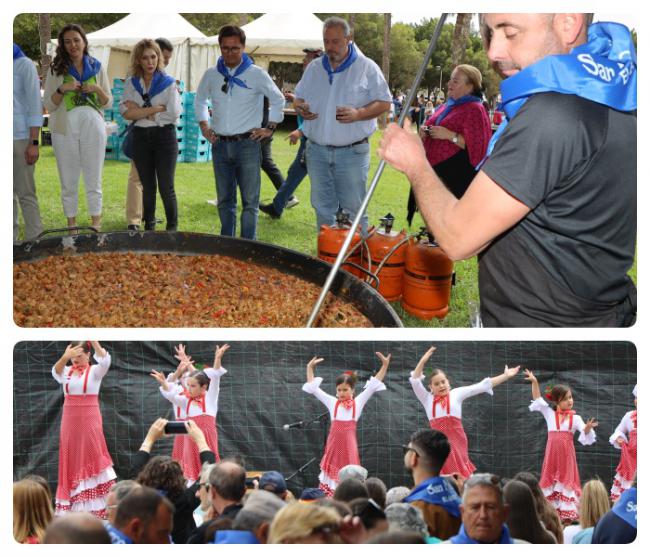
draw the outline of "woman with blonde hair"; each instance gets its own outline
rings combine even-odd
[[[583,544],[590,544],[594,528],[602,516],[610,510],[610,499],[605,485],[598,477],[585,483],[582,489],[582,493],[579,510],[579,524],[566,527],[564,531],[564,543]]]
[[[133,159],[143,186],[143,218],[146,231],[155,229],[156,190],[160,191],[166,216],[166,230],[176,230],[178,222],[177,203],[174,187],[174,179],[178,150],[178,142],[176,136],[176,123],[182,111],[180,96],[174,79],[163,71],[164,63],[160,47],[153,39],[144,39],[136,44],[132,53],[130,70],[131,76],[126,82],[123,96],[120,105],[120,111],[124,118],[134,122],[133,135]]]
[[[334,509],[306,503],[297,502],[289,505],[282,509],[277,513],[270,526],[268,543],[275,544],[320,544],[343,543],[338,534],[340,519],[339,515]]]
[[[13,535],[17,542],[23,544],[37,544],[41,543],[46,529],[53,517],[53,506],[47,491],[42,485],[35,481],[26,479],[13,483]]]

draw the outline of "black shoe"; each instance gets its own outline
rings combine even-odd
[[[132,231],[138,231],[139,229],[139,225],[131,224],[127,226],[127,230]]]
[[[270,204],[260,204],[259,206],[259,210],[274,219],[279,219],[282,215],[275,210],[273,203],[268,203]]]

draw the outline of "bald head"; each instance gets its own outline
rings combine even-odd
[[[246,491],[246,484],[245,486],[246,474],[245,469],[237,463],[230,461],[222,461],[214,466],[209,475],[209,482],[212,490],[221,498],[227,501],[238,502],[242,499]]]
[[[111,543],[109,535],[100,519],[88,513],[70,513],[54,519],[47,528],[44,536],[43,543],[50,544],[92,544]]]

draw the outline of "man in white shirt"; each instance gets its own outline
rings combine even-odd
[[[369,138],[377,128],[376,117],[389,110],[392,97],[384,76],[375,62],[364,56],[352,42],[350,27],[344,19],[330,16],[324,23],[323,38],[326,55],[310,63],[296,89],[295,111],[304,119],[303,132],[307,139],[306,156],[308,171],[311,183],[311,202],[316,212],[318,229],[322,224],[333,225],[338,207],[347,211],[353,218],[358,211],[365,195],[370,159]],[[367,218],[364,214],[362,221],[363,232],[367,229]]]
[[[236,230],[237,184],[240,190],[243,204],[240,235],[244,238],[255,240],[261,182],[260,168],[261,162],[260,140],[271,136],[277,124],[283,120],[284,97],[267,72],[255,65],[244,51],[246,38],[243,30],[237,26],[223,26],[219,33],[219,43],[222,55],[216,66],[207,70],[200,82],[195,99],[195,108],[203,136],[212,144],[213,162],[217,193],[217,206],[221,223],[221,235],[234,236]],[[269,119],[266,127],[261,127],[264,115],[264,97],[269,98]],[[212,100],[212,117],[209,122],[208,99]]]
[[[39,79],[33,62],[25,56],[21,49],[14,42],[13,49],[13,194],[13,241],[17,243],[19,235],[19,204],[23,215],[25,240],[32,240],[42,232],[42,224],[36,192],[34,177],[35,164],[39,157],[39,134],[43,119],[43,111]]]

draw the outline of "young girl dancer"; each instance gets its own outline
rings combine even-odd
[[[111,361],[110,354],[96,341],[84,342],[74,342],[68,345],[63,355],[52,368],[52,376],[63,387],[64,401],[60,433],[58,481],[56,496],[56,515],[68,512],[89,512],[101,518],[106,518],[106,497],[116,478],[111,457],[107,449],[98,399],[98,395],[102,379],[108,371]],[[91,345],[95,352],[94,357],[97,364],[91,366]],[[72,366],[66,365],[71,360]]]
[[[385,356],[377,351],[376,354],[382,362],[380,370],[366,384],[362,393],[355,398],[353,394],[357,379],[355,372],[345,372],[336,378],[336,397],[327,394],[320,389],[322,377],[314,377],[314,367],[325,359],[316,357],[312,358],[307,365],[307,381],[303,386],[303,391],[312,394],[326,406],[330,413],[331,425],[323,457],[320,464],[321,472],[319,476],[320,487],[328,496],[332,496],[338,484],[338,474],[340,469],[349,464],[360,464],[356,433],[356,426],[365,405],[374,393],[386,389],[383,381],[389,366],[391,355]]]
[[[440,473],[444,475],[456,474],[465,479],[471,475],[476,468],[469,458],[467,437],[462,424],[462,404],[466,399],[482,393],[493,394],[493,388],[510,379],[519,372],[520,366],[512,368],[505,367],[504,373],[491,378],[487,377],[480,382],[472,385],[452,389],[447,375],[440,369],[434,369],[430,381],[430,392],[425,389],[423,382],[425,365],[437,348],[431,347],[421,358],[409,379],[412,387],[417,397],[425,409],[431,428],[445,433],[449,440],[451,451]]]
[[[169,374],[166,379],[169,384],[177,384],[181,387],[183,394],[187,394],[186,385],[186,381],[192,373],[196,371],[193,360],[185,352],[185,346],[180,344],[174,348],[176,353],[174,357],[180,361],[175,372]],[[188,440],[188,436],[183,434],[175,434],[172,454],[172,459],[180,463],[182,462],[182,457],[184,450],[184,443]],[[173,421],[185,421],[187,417],[185,409],[185,405],[177,405],[172,402],[173,416]]]
[[[229,348],[229,344],[216,347],[213,367],[200,371],[193,371],[185,381],[185,389],[180,385],[170,385],[163,374],[153,369],[151,374],[160,384],[160,392],[164,397],[175,405],[184,408],[186,419],[192,419],[200,428],[203,432],[209,447],[215,454],[217,462],[219,461],[218,446],[218,438],[215,419],[218,411],[218,399],[220,387],[220,378],[228,371],[222,367],[222,356]],[[180,461],[184,476],[190,485],[199,478],[201,470],[201,463],[196,443],[187,442],[182,445],[182,453]]]
[[[621,451],[620,461],[616,469],[616,473],[611,490],[611,498],[612,502],[616,502],[620,497],[624,491],[632,487],[636,476],[637,466],[637,386],[635,386],[633,390],[635,410],[629,412],[625,414],[620,423],[610,438],[609,441],[613,446]]]
[[[586,422],[572,410],[574,401],[569,387],[561,384],[553,386],[547,396],[551,401],[553,409],[542,397],[537,378],[529,370],[525,370],[526,380],[531,382],[533,400],[529,407],[530,411],[540,411],[547,422],[548,437],[540,482],[540,486],[545,496],[554,507],[563,522],[570,523],[578,520],[578,509],[581,492],[581,486],[574,444],[574,432],[580,431],[579,442],[584,445],[590,445],[596,441],[595,428],[599,423],[592,418]]]

